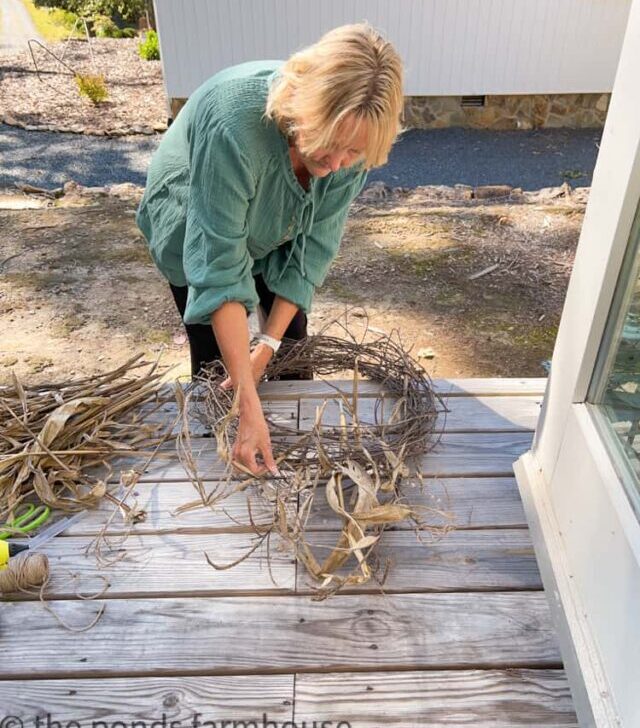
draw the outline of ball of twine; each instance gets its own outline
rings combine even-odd
[[[49,578],[49,563],[46,555],[38,553],[33,553],[10,561],[8,567],[0,572],[0,594],[9,594],[27,590],[32,588],[41,586]]]

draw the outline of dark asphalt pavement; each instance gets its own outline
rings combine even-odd
[[[420,185],[444,185],[465,184],[469,185],[506,184],[528,190],[560,185],[566,178],[572,186],[590,186],[602,133],[602,129],[549,129],[529,131],[500,131],[452,128],[439,130],[410,130],[396,143],[386,167],[371,171],[370,181],[381,180],[391,186],[414,187]]]
[[[412,187],[431,184],[453,185],[458,183],[472,185],[507,184],[529,190],[558,185],[567,179],[572,186],[590,186],[602,129],[549,129],[529,131],[499,131],[452,128],[440,130],[410,130],[395,144],[388,165],[370,172],[369,181],[383,181],[390,186]],[[159,137],[111,138],[21,130],[0,124],[0,187],[12,187],[16,182],[49,188],[58,186],[71,179],[87,186],[99,186],[124,182],[144,184],[148,160],[159,142]]]

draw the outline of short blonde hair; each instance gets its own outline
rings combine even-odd
[[[353,125],[353,138],[365,122],[367,130],[367,143],[362,162],[367,169],[385,164],[393,143],[402,130],[400,118],[403,110],[403,72],[401,59],[392,45],[367,23],[339,26],[327,33],[316,43],[292,55],[280,69],[280,75],[271,86],[267,101],[265,116],[275,121],[286,135],[304,132],[306,143],[301,152],[308,155],[320,149],[332,147],[336,133],[347,116],[353,115],[357,123]]]

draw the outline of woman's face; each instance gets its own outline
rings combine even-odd
[[[354,130],[355,118],[347,117],[336,135],[334,147],[318,150],[309,156],[300,152],[299,146],[304,144],[304,135],[300,133],[296,146],[298,157],[312,176],[323,177],[342,168],[351,166],[360,160],[365,152],[367,139],[366,132],[366,125],[362,123],[355,137],[349,143],[348,140]]]

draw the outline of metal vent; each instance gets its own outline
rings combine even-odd
[[[485,95],[479,95],[477,96],[461,96],[461,107],[485,107]]]

